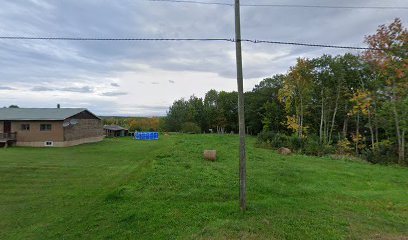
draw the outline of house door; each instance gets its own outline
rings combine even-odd
[[[11,131],[11,121],[4,121],[3,132],[6,133],[10,133]]]

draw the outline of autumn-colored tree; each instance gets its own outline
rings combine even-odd
[[[365,42],[374,50],[367,50],[364,54],[364,58],[375,68],[378,73],[379,79],[382,83],[382,87],[381,92],[385,98],[390,100],[391,106],[391,110],[393,113],[393,119],[395,127],[398,149],[399,163],[401,164],[405,157],[405,134],[407,127],[403,125],[404,121],[401,117],[401,110],[399,106],[403,106],[403,102],[407,98],[408,94],[408,30],[403,27],[400,19],[395,19],[389,26],[382,25],[378,28],[377,33],[366,37]]]
[[[103,119],[103,124],[106,125],[118,125],[129,129],[130,132],[139,131],[157,131],[161,130],[161,124],[162,118],[156,117],[110,117],[112,118],[107,118]]]
[[[366,116],[368,119],[368,125],[370,130],[371,138],[371,147],[374,148],[375,146],[375,141],[372,120],[373,111],[372,109],[373,103],[373,99],[370,91],[362,90],[358,90],[353,96],[351,100],[352,104],[352,108],[348,115],[356,115],[357,117],[356,132],[352,138],[355,143],[355,147],[357,152],[359,150],[360,142],[364,139],[360,133],[360,116]]]
[[[296,131],[299,137],[304,137],[304,125],[305,127],[304,118],[307,107],[311,100],[311,95],[313,84],[312,85],[313,75],[313,66],[309,60],[300,58],[296,60],[297,62],[296,66],[290,68],[289,72],[284,82],[283,88],[279,92],[279,98],[282,103],[284,103],[286,111],[290,117],[294,109],[296,119],[295,121],[298,126]],[[293,121],[288,121],[287,124],[291,124]]]

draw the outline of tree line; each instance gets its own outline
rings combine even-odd
[[[250,91],[245,93],[245,117],[248,134],[261,134],[260,140],[270,144],[277,134],[295,137],[305,142],[314,140],[321,146],[331,146],[334,151],[360,155],[365,154],[372,158],[374,162],[395,161],[402,165],[406,159],[406,145],[408,126],[408,32],[399,19],[395,19],[390,25],[380,25],[375,34],[366,37],[365,41],[371,49],[358,54],[348,53],[336,56],[326,55],[311,59],[298,58],[295,65],[289,68],[286,74],[278,74],[263,80]],[[204,98],[192,96],[188,99],[178,99],[169,109],[164,124],[165,130],[197,133],[201,132],[236,133],[238,129],[237,92],[230,92],[211,90],[206,93]]]
[[[102,117],[101,116],[103,125],[116,125],[121,126],[126,128],[130,131],[128,132],[145,131],[151,132],[156,131],[163,131],[164,119],[159,117]]]

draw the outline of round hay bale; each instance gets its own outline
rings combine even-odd
[[[278,149],[277,152],[282,155],[287,155],[291,154],[291,150],[287,148],[282,147]]]
[[[214,161],[216,160],[216,150],[204,150],[204,151],[203,155],[205,160]]]

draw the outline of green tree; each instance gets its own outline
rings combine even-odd
[[[254,87],[252,91],[246,94],[246,122],[251,132],[258,133],[262,131],[286,132],[287,130],[284,124],[285,119],[285,110],[283,104],[279,100],[279,90],[282,88],[286,75],[279,74],[263,80]]]
[[[193,122],[193,115],[190,108],[189,103],[189,102],[184,99],[180,99],[180,100],[175,101],[167,113],[166,122],[166,127],[168,131],[180,131],[182,128],[183,123],[188,122]]]

